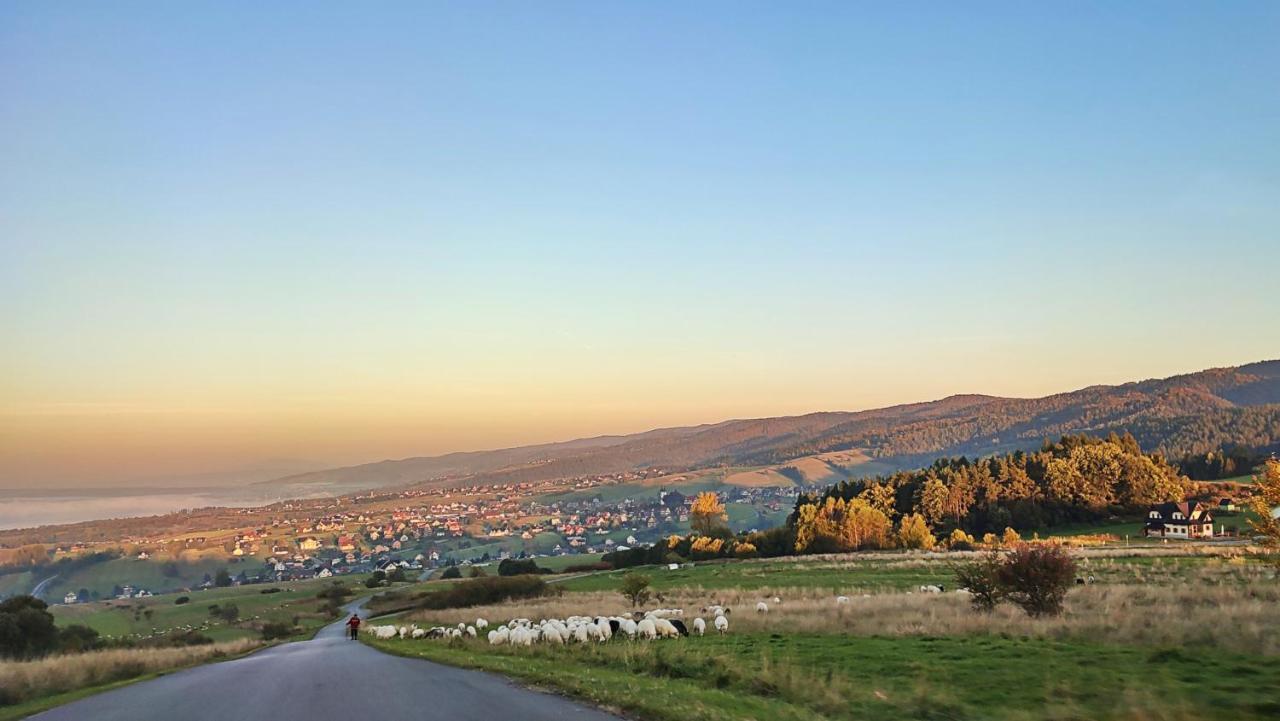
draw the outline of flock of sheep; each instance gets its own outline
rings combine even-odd
[[[708,622],[699,615],[688,624],[684,622],[683,609],[656,609],[627,616],[570,616],[564,619],[543,619],[536,622],[523,618],[517,618],[487,631],[486,638],[491,645],[531,646],[535,643],[559,644],[605,642],[617,637],[633,640],[652,640],[694,635],[700,637],[708,631]],[[480,618],[473,624],[458,623],[456,627],[434,627],[426,630],[415,625],[405,626],[384,625],[370,627],[376,638],[452,639],[475,638],[491,626],[487,620]],[[731,608],[714,604],[702,610],[711,617],[711,628],[720,634],[728,633]],[[768,605],[760,601],[756,612],[767,613]]]
[[[483,632],[491,645],[531,646],[536,643],[558,644],[606,642],[614,638],[649,640],[705,635],[709,627],[703,616],[694,617],[690,623],[684,623],[684,609],[657,609],[626,616],[572,616],[562,619],[552,618],[535,621],[525,618],[516,618],[490,629],[490,622],[480,617],[473,624],[459,623],[454,627],[437,626],[427,629],[414,624],[407,626],[384,625],[371,627],[370,631],[377,639],[446,639],[477,638]],[[720,604],[701,608],[701,613],[709,615],[711,629],[723,635],[728,632],[731,609]],[[921,585],[918,592],[928,594],[938,594],[946,590],[940,585]],[[768,614],[770,607],[767,601],[758,601],[755,608],[756,614]],[[850,596],[835,596],[836,606],[850,604]],[[780,604],[782,599],[774,596],[771,603]],[[968,594],[967,589],[958,589],[955,593]]]

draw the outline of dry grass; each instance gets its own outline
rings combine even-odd
[[[53,656],[38,660],[0,663],[0,705],[15,704],[42,697],[129,679],[148,674],[180,668],[215,659],[238,655],[261,644],[257,640],[242,639],[223,643],[173,648],[131,649],[116,649],[77,654]]]
[[[1069,592],[1063,616],[1035,620],[1010,605],[1003,605],[990,615],[975,612],[961,594],[884,593],[868,596],[854,595],[849,604],[839,605],[827,590],[786,588],[743,591],[684,589],[666,592],[662,607],[683,608],[689,620],[705,605],[715,603],[730,606],[731,632],[795,632],[891,636],[947,636],[993,634],[1160,646],[1185,645],[1280,657],[1280,623],[1276,623],[1276,609],[1280,607],[1280,588],[1271,569],[1221,560],[1193,569],[1122,567],[1132,578],[1120,583],[1105,583],[1076,587]],[[412,619],[424,624],[473,623],[477,617],[499,622],[518,617],[535,619],[576,615],[621,615],[632,611],[619,593],[592,592],[507,604],[437,612],[419,612]],[[1103,558],[1087,570],[1110,576],[1110,560]],[[755,604],[764,599],[771,607],[767,614],[755,613]],[[1166,573],[1178,575],[1178,583],[1154,582]]]

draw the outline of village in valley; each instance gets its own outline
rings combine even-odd
[[[601,554],[652,543],[689,529],[689,508],[694,498],[679,489],[708,487],[703,474],[682,474],[647,468],[639,471],[542,482],[465,486],[447,489],[378,491],[326,500],[293,501],[260,508],[228,509],[236,526],[168,537],[126,536],[118,542],[73,542],[53,547],[54,559],[95,554],[119,555],[151,565],[180,562],[188,558],[203,558],[202,567],[221,555],[233,585],[289,581],[400,570],[417,578],[447,565],[483,566],[510,558],[598,558]],[[718,485],[718,494],[733,511],[735,530],[755,530],[774,526],[790,512],[801,487]],[[167,578],[159,586],[126,577],[115,579],[111,587],[71,589],[51,601],[69,604],[109,598],[143,598],[158,593],[211,589],[218,585],[215,572],[206,570],[200,578]]]

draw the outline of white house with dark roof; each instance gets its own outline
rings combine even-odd
[[[1144,535],[1148,537],[1193,539],[1194,538],[1213,538],[1213,518],[1209,509],[1200,503],[1178,502],[1151,505],[1147,513]]]

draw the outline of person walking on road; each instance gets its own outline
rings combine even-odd
[[[347,621],[346,626],[348,627],[350,634],[350,640],[357,640],[359,627],[361,623],[361,620],[357,614],[353,613],[352,617]]]

